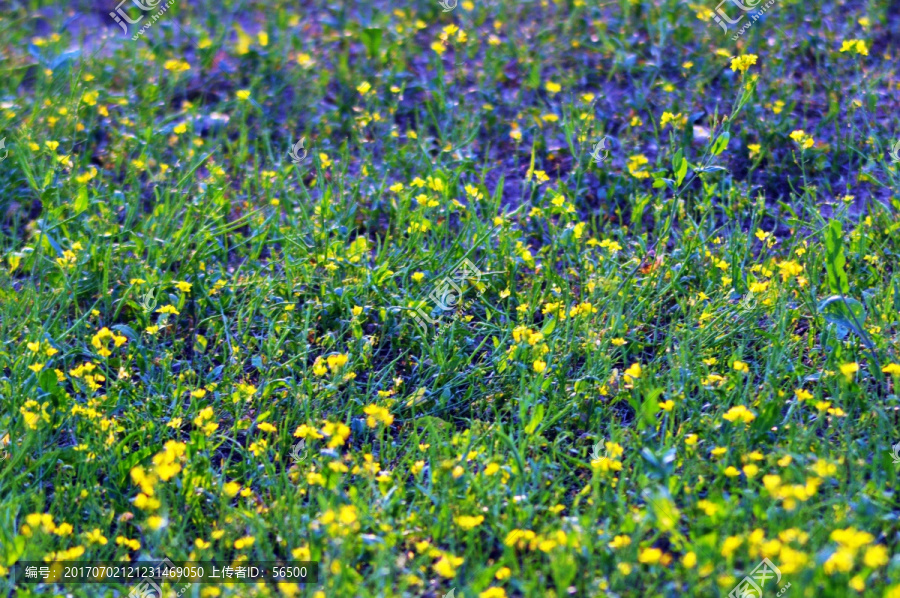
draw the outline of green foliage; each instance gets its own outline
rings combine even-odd
[[[900,18],[886,0],[810,12],[805,4],[778,3],[735,44],[701,7],[674,3],[461,3],[448,13],[437,3],[209,2],[196,0],[122,29],[102,13],[112,34],[104,38],[81,6],[15,2],[2,16],[3,60],[0,185],[0,593],[15,595],[123,596],[131,589],[117,584],[9,586],[5,569],[17,561],[50,559],[315,560],[322,564],[320,582],[307,588],[240,586],[165,588],[186,596],[526,596],[725,596],[765,557],[782,569],[782,583],[763,587],[764,595],[814,592],[816,596],[895,595],[900,577],[896,531],[898,334],[900,232],[897,166],[889,158],[900,117],[876,101],[895,95],[896,59],[886,41]],[[602,137],[610,142],[601,162],[589,156]],[[297,164],[289,152],[301,138],[308,153]]]
[[[835,294],[848,295],[850,291],[848,277],[845,269],[846,259],[844,253],[843,236],[841,223],[837,220],[832,220],[825,229],[825,263],[829,288]]]

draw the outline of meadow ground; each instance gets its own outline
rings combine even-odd
[[[897,496],[900,444],[900,269],[900,2],[879,0],[828,3],[644,0],[337,2],[244,1],[44,2],[6,2],[0,25],[0,585],[3,596],[126,596],[136,585],[24,583],[19,566],[29,561],[317,561],[317,584],[162,584],[171,596],[452,596],[472,598],[594,596],[900,596],[900,503]]]

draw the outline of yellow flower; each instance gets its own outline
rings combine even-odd
[[[728,410],[723,416],[724,419],[730,422],[734,422],[739,420],[744,423],[747,424],[753,421],[757,416],[743,405],[738,405]]]
[[[538,373],[544,372],[547,366],[546,362],[539,359],[534,361],[533,366],[534,371]]]
[[[224,484],[224,492],[230,499],[237,495],[241,488],[241,485],[236,482],[232,481]]]
[[[613,540],[607,544],[609,547],[615,549],[625,547],[631,545],[631,540],[629,536],[623,535],[618,535],[613,538]]]
[[[107,539],[102,534],[100,528],[96,528],[91,531],[87,532],[84,534],[87,541],[92,544],[107,545]]]
[[[807,134],[804,130],[800,129],[801,130],[796,130],[791,133],[790,138],[800,145],[801,149],[808,149],[814,146],[814,138],[810,135]]]
[[[236,95],[237,97],[242,100],[249,100],[251,94],[250,90],[244,89],[236,91]]]
[[[345,354],[335,354],[327,357],[326,361],[330,370],[333,374],[345,365],[348,361],[348,356]]]
[[[330,448],[334,449],[345,444],[351,433],[350,428],[341,422],[334,423],[330,422],[326,422],[323,426],[321,431],[322,435],[329,438],[327,445]]]
[[[177,59],[171,59],[164,62],[164,67],[166,70],[178,73],[179,72],[190,70],[190,64],[185,61]]]
[[[367,416],[367,425],[371,428],[375,428],[379,422],[389,427],[393,423],[394,419],[393,415],[391,415],[388,409],[371,404],[364,408],[364,412]]]
[[[52,517],[49,513],[33,513],[26,516],[26,522],[30,528],[35,528],[40,527],[46,533],[51,533],[55,531],[56,527]]]
[[[662,557],[662,551],[657,548],[644,548],[640,553],[638,558],[639,562],[646,564],[655,564],[659,562]]]
[[[860,55],[867,56],[870,54],[865,41],[854,39],[842,41],[842,46],[840,50],[841,53],[853,51]]]
[[[669,124],[672,123],[676,125],[682,122],[683,118],[682,113],[674,114],[670,113],[672,112],[664,112],[661,119],[660,126],[663,128]]]
[[[690,569],[695,568],[697,561],[697,555],[692,551],[688,551],[682,558],[682,564],[685,568]]]
[[[591,461],[591,465],[592,469],[605,473],[612,471],[621,471],[623,467],[621,461],[616,460],[606,456]]]
[[[835,529],[829,536],[831,540],[850,550],[855,551],[864,546],[874,541],[874,536],[870,533],[858,530],[854,527],[850,527],[845,529]]]
[[[344,525],[351,525],[357,521],[358,517],[356,507],[352,505],[344,505],[339,508],[338,521]]]
[[[743,539],[739,537],[735,536],[730,536],[725,539],[721,552],[721,555],[726,558],[732,555],[739,546],[743,543]]]
[[[845,573],[850,571],[854,565],[854,556],[853,552],[845,548],[840,548],[831,555],[828,560],[824,563],[823,568],[826,574],[831,575],[838,573]]]
[[[795,389],[795,396],[799,402],[803,402],[809,399],[813,398],[813,395],[809,392],[803,389]]]
[[[617,458],[621,457],[624,453],[624,448],[620,444],[613,442],[605,442],[604,447],[607,455],[613,458]]]
[[[24,422],[29,429],[34,430],[38,429],[39,425],[42,421],[46,423],[50,421],[50,415],[48,412],[49,403],[47,402],[40,404],[35,400],[29,399],[18,409],[24,418]]]
[[[140,550],[141,546],[140,542],[135,539],[130,539],[124,536],[119,535],[121,536],[117,536],[115,541],[117,545],[125,546],[131,550],[136,551]]]
[[[634,363],[628,368],[624,371],[624,376],[632,381],[641,377],[642,373],[642,369],[640,363]]]
[[[849,362],[851,363],[842,364],[839,369],[848,381],[851,381],[856,373],[859,369],[859,365],[855,362]]]
[[[314,428],[305,424],[298,426],[293,435],[295,437],[303,439],[308,438],[320,439],[324,437]]]
[[[357,90],[361,95],[365,96],[372,88],[371,84],[367,81],[363,81],[360,85],[357,86]]]
[[[545,84],[545,88],[549,93],[554,94],[560,92],[562,88],[560,84],[550,81]]]
[[[255,540],[254,536],[245,536],[234,541],[234,549],[241,550],[245,548],[248,548],[254,544]]]
[[[496,587],[492,587],[479,593],[479,598],[506,598],[507,594],[503,588]]]
[[[783,281],[787,281],[791,278],[802,274],[804,270],[803,266],[796,262],[787,260],[780,263],[778,265]]]
[[[731,68],[733,72],[744,72],[749,69],[749,67],[757,63],[758,56],[754,54],[748,54],[739,57],[733,58],[731,62]]]
[[[325,375],[328,371],[325,361],[319,356],[315,361],[313,365],[313,372],[315,375],[320,377]]]
[[[55,559],[59,561],[73,560],[77,560],[80,556],[84,554],[85,550],[83,546],[76,546],[66,550],[59,551],[55,556]]]
[[[630,174],[635,178],[641,179],[650,177],[650,173],[643,170],[643,167],[649,163],[648,159],[642,154],[639,154],[628,157],[627,167]]]
[[[160,529],[166,525],[166,520],[159,516],[156,515],[148,517],[147,522],[147,526],[151,529],[155,531]]]
[[[882,368],[882,372],[896,376],[900,376],[900,364],[892,363],[887,365]]]
[[[733,369],[738,372],[749,373],[749,367],[747,363],[737,360],[733,364]]]
[[[879,544],[868,548],[864,556],[864,563],[866,567],[873,568],[881,567],[889,562],[889,556],[886,547]]]
[[[444,555],[432,566],[435,572],[445,578],[453,578],[456,574],[456,568],[460,566],[465,560],[461,557],[455,557],[452,555]]]
[[[475,516],[461,516],[457,517],[455,521],[460,528],[467,531],[472,529],[480,525],[484,520],[484,516],[480,515]]]

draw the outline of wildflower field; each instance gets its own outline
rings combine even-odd
[[[151,0],[47,2],[8,2],[0,17],[0,584],[1,596],[560,597],[900,597],[900,397],[900,4],[895,0],[829,2],[674,0],[424,0],[385,2]],[[23,563],[154,563],[318,563],[315,582],[156,580],[157,588],[104,579],[78,583],[24,575]]]

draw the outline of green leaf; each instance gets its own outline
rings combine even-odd
[[[427,396],[425,387],[421,387],[412,394],[406,402],[406,406],[410,407],[418,405],[427,401],[429,397]]]
[[[49,394],[53,394],[59,389],[58,379],[56,373],[52,370],[42,370],[38,377],[38,382],[41,389]]]
[[[627,397],[628,402],[635,413],[635,424],[640,432],[645,428],[645,421],[641,415],[642,407],[639,396],[635,393],[630,393]]]
[[[711,153],[713,156],[717,156],[724,152],[727,149],[730,138],[730,133],[726,132],[717,138],[713,144],[711,149]]]
[[[688,167],[687,161],[683,158],[683,150],[679,149],[673,159],[673,170],[676,182],[676,186],[680,186],[686,175]]]
[[[656,415],[660,410],[658,398],[663,394],[664,390],[663,388],[656,388],[649,391],[645,394],[644,400],[641,406],[641,414],[644,424],[651,427],[655,426],[656,422]]]
[[[543,420],[545,411],[544,404],[540,402],[534,409],[532,417],[530,421],[525,428],[525,432],[529,435],[533,434]]]
[[[112,326],[112,329],[120,333],[127,338],[130,342],[135,343],[139,342],[140,338],[134,329],[127,325],[120,324]]]
[[[658,453],[648,447],[644,447],[641,452],[641,457],[645,460],[648,476],[652,479],[662,481],[666,480],[674,471],[674,464],[676,459],[677,453],[672,447]]]
[[[6,544],[4,548],[4,559],[7,567],[11,566],[16,563],[25,551],[25,536],[16,536],[12,542]]]
[[[73,208],[76,213],[80,213],[87,209],[89,204],[89,200],[87,191],[87,187],[82,186],[79,189],[74,201]]]
[[[854,299],[841,296],[832,296],[819,303],[817,309],[826,321],[846,330],[852,331],[862,339],[868,339],[867,333],[860,328],[866,320],[866,310],[862,303]]]
[[[378,54],[382,39],[382,30],[379,28],[366,28],[361,33],[362,41],[367,50],[368,56],[371,58],[375,58]]]
[[[540,60],[533,61],[532,66],[527,83],[528,87],[533,89],[537,89],[539,87],[541,79],[541,72],[540,68],[541,62]]]
[[[52,249],[56,254],[56,255],[61,257],[63,255],[63,251],[59,244],[53,236],[46,232],[42,232],[40,238],[44,246],[45,250],[53,248]]]
[[[844,267],[846,263],[843,245],[843,237],[841,223],[837,220],[832,220],[825,229],[825,242],[826,254],[825,258],[828,284],[831,291],[836,294],[849,295],[849,281]]]
[[[442,432],[453,428],[452,424],[436,416],[423,415],[425,416],[420,416],[416,419],[417,423],[427,427],[433,427]]]
[[[154,452],[151,447],[146,446],[120,459],[118,463],[118,469],[120,484],[124,482],[128,477],[132,468],[137,465],[144,459],[150,456]],[[127,444],[123,441],[119,445],[119,450]],[[132,435],[126,438],[130,440]]]
[[[721,166],[717,166],[713,165],[713,166],[700,167],[695,169],[695,172],[700,173],[710,172],[723,171],[727,172],[727,168]]]
[[[542,334],[546,337],[550,335],[555,329],[557,324],[557,318],[549,318],[545,323],[541,330],[541,334]]]

